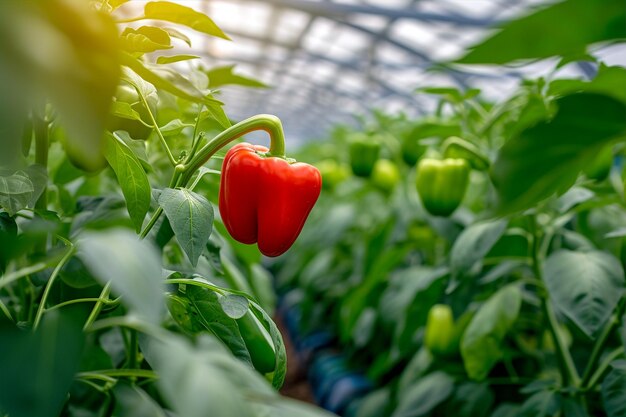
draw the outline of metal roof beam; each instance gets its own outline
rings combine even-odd
[[[464,26],[476,26],[480,27],[496,25],[501,22],[491,19],[487,19],[473,18],[465,16],[454,16],[429,12],[423,12],[410,8],[399,8],[395,9],[391,8],[371,5],[359,4],[350,4],[331,2],[323,2],[308,0],[265,0],[261,3],[268,3],[278,7],[289,8],[308,13],[312,15],[328,17],[346,17],[351,15],[364,14],[381,16],[396,19],[410,19],[424,21],[444,22]],[[262,2],[259,0],[237,0],[240,2]]]

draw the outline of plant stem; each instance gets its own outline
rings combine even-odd
[[[145,16],[140,16],[138,17],[131,18],[116,20],[115,22],[116,24],[125,23],[130,23],[135,22],[146,19],[148,18]]]
[[[144,239],[152,229],[160,217],[164,209],[160,206],[154,212],[145,228],[141,231],[140,235],[140,239]],[[181,181],[181,177],[183,170],[183,165],[176,165],[174,172],[170,181],[169,188],[175,188],[179,185]]]
[[[625,353],[625,349],[624,346],[620,346],[609,353],[600,364],[596,370],[590,378],[587,386],[582,387],[584,392],[591,389],[597,385],[608,369],[611,363],[614,360]]]
[[[158,375],[154,371],[143,369],[105,369],[103,370],[90,371],[84,372],[80,372],[76,374],[76,378],[93,379],[100,379],[105,380],[105,378],[116,377],[132,377],[152,379],[157,379]]]
[[[130,344],[129,349],[128,368],[133,369],[138,367],[137,359],[138,353],[138,346],[137,331],[131,328],[130,333]]]
[[[244,135],[253,131],[260,130],[266,131],[270,137],[270,147],[267,155],[281,158],[285,158],[285,152],[284,133],[280,119],[272,115],[262,114],[251,117],[240,122],[223,131],[202,147],[184,167],[181,184],[185,186],[195,171],[196,171],[209,160],[214,153],[224,146]]]
[[[0,300],[0,309],[6,316],[9,320],[13,322],[14,320],[5,304]]]
[[[272,115],[262,114],[251,117],[236,124],[225,130],[216,136],[196,152],[192,149],[192,156],[184,165],[176,164],[174,173],[170,184],[170,188],[181,187],[185,187],[188,183],[195,172],[203,165],[220,149],[229,143],[248,133],[258,130],[264,130],[270,135],[270,147],[267,156],[273,156],[283,158],[285,157],[285,152],[284,133],[280,119]],[[155,225],[163,211],[162,207],[158,207],[145,227],[140,234],[140,238],[144,239]]]
[[[42,262],[40,262],[28,267],[27,267],[6,275],[0,280],[0,289],[17,280],[21,278],[40,271],[45,269],[49,266]]]
[[[94,323],[101,310],[104,303],[101,301],[97,301],[92,310],[83,328],[85,330]],[[104,287],[101,292],[100,296],[97,298],[100,300],[107,300],[110,293],[110,288],[111,284],[110,280]]]
[[[174,157],[166,141],[150,108],[148,104],[146,99],[140,90],[136,88],[138,94],[141,99],[144,106],[145,107],[153,125],[152,126],[154,130],[155,130],[160,141],[165,150],[169,160],[172,165],[175,166],[179,163]]]
[[[35,140],[35,163],[47,169],[48,164],[49,142],[48,131],[49,127],[49,123],[45,120],[44,115],[40,115],[34,112],[33,117]],[[45,186],[35,205],[35,208],[41,210],[47,209],[47,189]]]
[[[221,172],[216,170],[208,169],[205,168],[206,170],[200,173],[188,187],[189,190],[193,190],[199,183],[204,176],[210,174],[221,175]]]
[[[551,303],[549,299],[549,294],[542,292],[540,296],[542,303],[542,309],[548,322],[548,327],[556,346],[559,365],[563,381],[563,385],[567,386],[570,382],[577,386],[580,379],[571,355],[558,329],[558,323]],[[544,282],[542,270],[542,263],[546,253],[542,251],[546,246],[540,244],[541,239],[541,235],[537,225],[536,217],[531,217],[531,227],[533,234],[532,248],[533,268],[536,278],[542,282]]]
[[[47,172],[49,147],[49,139],[48,135],[49,123],[45,119],[45,105],[41,109],[42,113],[40,114],[36,111],[33,112],[33,122],[35,138],[35,163],[42,166]],[[34,246],[33,253],[37,255],[45,254],[47,250],[48,233],[44,233],[39,239],[38,237]],[[44,211],[47,210],[47,186],[44,185],[43,189],[34,206],[36,210]]]
[[[75,251],[74,246],[70,246],[67,251],[67,252],[60,261],[55,268],[49,278],[45,288],[36,313],[33,325],[33,329],[36,330],[39,324],[45,310],[45,305],[51,289],[60,271],[73,255]]]
[[[607,340],[616,327],[620,324],[620,319],[624,309],[626,306],[626,302],[621,304],[610,318],[594,345],[591,355],[584,372],[579,386],[583,389],[591,388],[594,385],[589,383],[592,378],[593,372],[596,367],[597,363],[604,348]]]
[[[119,299],[112,300],[108,299],[100,298],[81,298],[77,299],[74,299],[63,302],[46,309],[45,312],[55,310],[69,305],[81,303],[94,302],[100,302],[104,304],[104,305],[108,305],[119,304]]]
[[[191,150],[188,157],[184,162],[188,162],[194,155],[204,135],[204,132],[201,132],[198,136],[198,130],[200,121],[200,117],[203,109],[204,109],[204,106],[201,102],[199,105],[193,132]]]

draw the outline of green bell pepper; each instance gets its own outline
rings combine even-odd
[[[448,216],[454,212],[460,205],[468,187],[469,181],[470,167],[466,160],[462,159],[446,159],[440,160],[427,158],[421,160],[417,167],[416,184],[417,190],[423,205],[428,212],[436,216]]]
[[[381,145],[373,139],[366,137],[360,137],[354,138],[350,141],[349,150],[350,162],[353,173],[357,176],[364,177],[369,177],[373,170],[375,164],[379,157]]]

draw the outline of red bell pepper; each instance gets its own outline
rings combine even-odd
[[[306,163],[300,163],[271,155],[268,148],[247,143],[241,143],[231,148],[227,153],[223,162],[219,198],[219,208],[222,219],[230,235],[237,241],[247,244],[258,243],[259,250],[266,256],[274,257],[280,255],[289,249],[298,236],[320,193],[322,182],[318,169]]]

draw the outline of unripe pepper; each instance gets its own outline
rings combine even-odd
[[[230,235],[236,240],[245,244],[258,243],[259,250],[265,255],[270,257],[279,256],[290,248],[299,234],[321,191],[322,180],[318,169],[308,164],[295,162],[279,157],[271,156],[267,147],[242,143],[231,148],[227,153],[223,162],[219,197],[219,208],[222,219]]]
[[[260,373],[265,374],[274,371],[276,364],[276,356],[273,342],[269,334],[254,314],[250,310],[243,316],[236,320],[243,340],[250,355],[252,363]]]
[[[432,306],[428,313],[424,341],[425,346],[435,355],[446,355],[452,353],[455,347],[455,328],[453,314],[451,309],[448,305],[442,304],[437,304]]]
[[[401,149],[402,157],[405,163],[410,166],[414,166],[422,155],[425,153],[426,147],[420,144],[419,138],[413,135],[413,129],[402,138]]]
[[[393,190],[400,180],[400,173],[397,166],[392,161],[385,159],[380,159],[375,163],[371,177],[372,183],[378,188],[384,191],[389,191]]]
[[[441,160],[433,159],[422,159],[417,167],[416,184],[417,190],[424,207],[431,214],[437,216],[448,216],[454,212],[462,202],[468,186],[470,170],[469,165],[464,159],[445,159]]]
[[[316,163],[316,165],[322,175],[323,185],[324,188],[333,189],[339,184],[345,180],[350,177],[350,168],[332,159],[326,159]]]
[[[380,150],[380,143],[366,137],[359,137],[357,138],[353,138],[350,142],[349,148],[350,162],[353,173],[357,176],[364,177],[368,177],[371,175],[374,165],[379,158]]]

